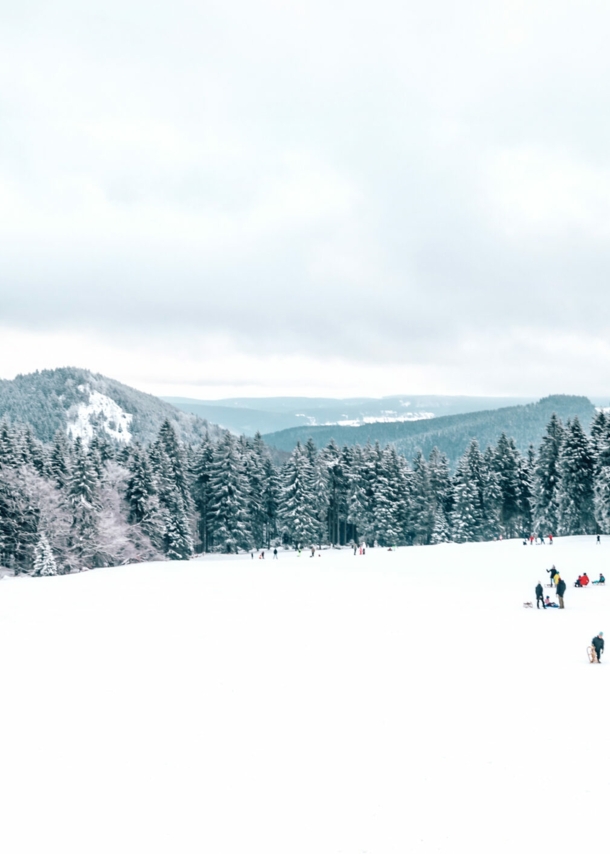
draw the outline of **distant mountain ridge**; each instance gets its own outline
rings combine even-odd
[[[311,437],[318,447],[326,446],[333,438],[339,446],[379,442],[382,446],[392,443],[400,453],[411,459],[421,450],[426,457],[435,446],[445,453],[453,466],[464,452],[472,439],[477,439],[482,449],[496,443],[502,432],[513,438],[522,454],[526,454],[530,444],[539,445],[551,416],[554,412],[564,421],[578,417],[583,427],[588,430],[596,410],[592,402],[585,396],[553,395],[534,403],[408,422],[367,424],[359,427],[327,426],[298,427],[263,435],[264,440],[271,446],[284,451],[291,451],[299,440],[302,444]]]
[[[155,438],[164,420],[168,419],[173,424],[180,439],[185,442],[198,442],[208,431],[214,439],[222,433],[221,429],[196,415],[185,413],[156,397],[139,391],[117,381],[82,368],[66,367],[17,376],[14,380],[0,380],[0,419],[5,418],[14,423],[30,424],[39,439],[48,443],[59,429],[75,437],[80,436],[86,441],[96,434],[104,435],[123,444],[135,440],[145,444]]]
[[[534,397],[504,398],[436,395],[408,395],[404,394],[374,398],[316,398],[300,397],[232,398],[214,401],[175,397],[161,398],[183,411],[198,415],[220,425],[234,433],[252,436],[258,431],[268,434],[295,427],[340,425],[355,426],[376,422],[387,423],[421,420],[536,402]]]

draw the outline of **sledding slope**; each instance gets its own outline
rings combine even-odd
[[[565,612],[523,609],[552,560],[570,582],[585,567],[593,578],[608,567],[610,544],[575,538],[527,548],[519,542],[421,547],[354,557],[350,551],[323,552],[320,559],[281,553],[279,561],[208,557],[185,564],[155,564],[109,569],[52,579],[8,578],[0,582],[0,676],[5,703],[0,784],[3,795],[2,849],[14,853],[60,850],[66,854],[147,851],[289,854],[376,854],[604,850],[610,743],[604,715],[610,690],[610,660],[598,668],[587,663],[585,649],[594,633],[610,628],[609,589],[567,590]]]

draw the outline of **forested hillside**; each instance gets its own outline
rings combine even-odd
[[[379,442],[382,446],[391,443],[399,453],[411,459],[420,451],[427,457],[435,447],[446,455],[452,468],[474,438],[482,448],[497,442],[502,432],[511,437],[522,454],[526,453],[531,444],[539,445],[546,426],[553,412],[564,421],[577,417],[587,430],[595,414],[595,406],[584,396],[553,395],[535,403],[411,422],[369,424],[359,427],[326,426],[322,427],[300,427],[264,435],[265,442],[284,451],[291,451],[298,442],[305,443],[310,436],[317,445],[324,445],[333,440],[339,445],[353,445]]]
[[[234,433],[254,436],[256,432],[268,434],[297,427],[327,425],[357,426],[364,423],[413,421],[436,417],[493,409],[534,402],[532,398],[481,398],[462,396],[422,395],[395,395],[378,398],[348,398],[344,399],[293,397],[249,398],[232,398],[215,401],[208,401],[169,397],[163,399],[180,409],[200,416],[229,429]]]
[[[164,421],[154,441],[145,446],[135,443],[121,445],[96,435],[87,445],[58,431],[52,443],[40,443],[29,427],[0,423],[0,563],[16,571],[43,575],[153,558],[188,559],[196,552],[235,552],[241,550],[366,542],[383,546],[462,542],[528,535],[610,533],[610,421],[603,411],[596,414],[588,437],[577,417],[565,424],[553,413],[538,447],[522,455],[506,433],[483,451],[472,440],[452,475],[446,455],[434,448],[427,458],[419,452],[410,463],[391,445],[343,446],[331,442],[320,450],[310,441],[296,446],[283,465],[277,467],[261,436],[237,438],[227,431],[214,438],[207,434],[195,445],[180,443],[173,423]]]
[[[13,380],[0,380],[0,417],[16,424],[29,424],[37,438],[50,443],[58,430],[89,440],[95,434],[108,436],[119,442],[126,442],[132,439],[142,442],[150,442],[157,434],[163,422],[168,419],[174,426],[181,441],[194,442],[207,432],[217,437],[221,432],[217,427],[194,415],[182,412],[156,397],[136,390],[117,381],[83,369],[67,367],[53,370],[45,370],[26,375],[19,375]]]

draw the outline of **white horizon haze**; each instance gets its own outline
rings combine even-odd
[[[260,1],[147,4],[140,0],[32,2],[0,5],[0,378],[66,365],[85,367],[151,393],[213,400],[233,396],[383,396],[397,393],[543,397],[554,392],[603,396],[610,387],[610,250],[609,56],[605,45],[610,9],[593,0],[546,2],[397,3]]]

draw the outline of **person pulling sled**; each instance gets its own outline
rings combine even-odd
[[[589,659],[591,663],[601,663],[601,655],[604,649],[604,645],[603,632],[599,632],[597,636],[592,639],[590,648],[588,646]]]

